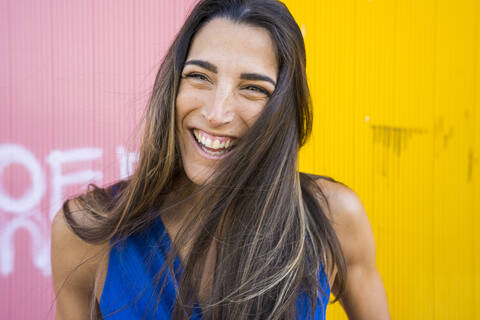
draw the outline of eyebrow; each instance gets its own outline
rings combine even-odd
[[[197,65],[210,71],[214,73],[217,73],[217,67],[214,65],[206,61],[202,60],[190,60],[184,63],[186,65],[190,64]]]
[[[256,80],[269,82],[275,86],[276,86],[276,82],[268,76],[256,73],[243,73],[241,74],[240,75],[240,79],[249,80]],[[217,67],[209,62],[202,60],[190,60],[184,63],[186,65],[190,64],[199,66],[208,70],[216,74],[218,70]]]

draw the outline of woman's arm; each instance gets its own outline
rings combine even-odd
[[[60,210],[56,215],[52,223],[51,240],[51,257],[52,275],[56,298],[56,309],[55,320],[72,319],[90,319],[90,304],[92,300],[92,295],[94,291],[94,276],[98,261],[96,253],[101,249],[97,246],[91,245],[78,238],[72,231],[65,220],[63,210]],[[78,208],[73,201],[69,201],[69,209],[75,212]]]
[[[383,283],[376,266],[375,245],[373,234],[365,209],[361,201],[354,191],[343,185],[336,183],[329,183],[328,199],[331,207],[334,228],[339,239],[347,264],[347,275],[345,295],[340,301],[350,319],[361,320],[390,319],[387,299]],[[334,285],[332,291],[334,295],[337,291]]]

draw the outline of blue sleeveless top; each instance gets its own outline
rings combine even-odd
[[[109,255],[108,269],[99,305],[103,318],[115,320],[154,319],[171,319],[177,295],[176,287],[179,283],[182,271],[182,266],[177,255],[173,263],[175,274],[166,271],[162,273],[160,279],[154,279],[158,271],[164,267],[169,250],[172,245],[171,241],[160,218],[159,218],[145,230],[128,237],[125,241],[112,246]],[[325,320],[325,315],[330,293],[330,289],[326,274],[322,268],[319,277],[320,284],[325,294],[319,293],[314,316],[311,312],[311,303],[305,293],[299,296],[297,302],[297,319],[306,319]],[[190,319],[197,320],[202,318],[201,308],[196,304]],[[162,294],[158,297],[159,289],[165,284]]]

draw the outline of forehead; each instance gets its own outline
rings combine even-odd
[[[220,67],[251,69],[258,71],[261,69],[265,72],[270,73],[273,77],[277,72],[277,61],[275,49],[276,48],[269,31],[264,28],[242,23],[237,23],[224,18],[215,18],[207,23],[197,32],[192,41],[187,59],[197,59],[206,60]]]

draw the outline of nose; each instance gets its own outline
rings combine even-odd
[[[214,92],[212,99],[205,104],[204,108],[202,108],[201,113],[204,117],[209,123],[213,127],[219,127],[229,123],[233,121],[234,116],[233,107],[233,91],[231,86],[225,85],[219,85]]]

